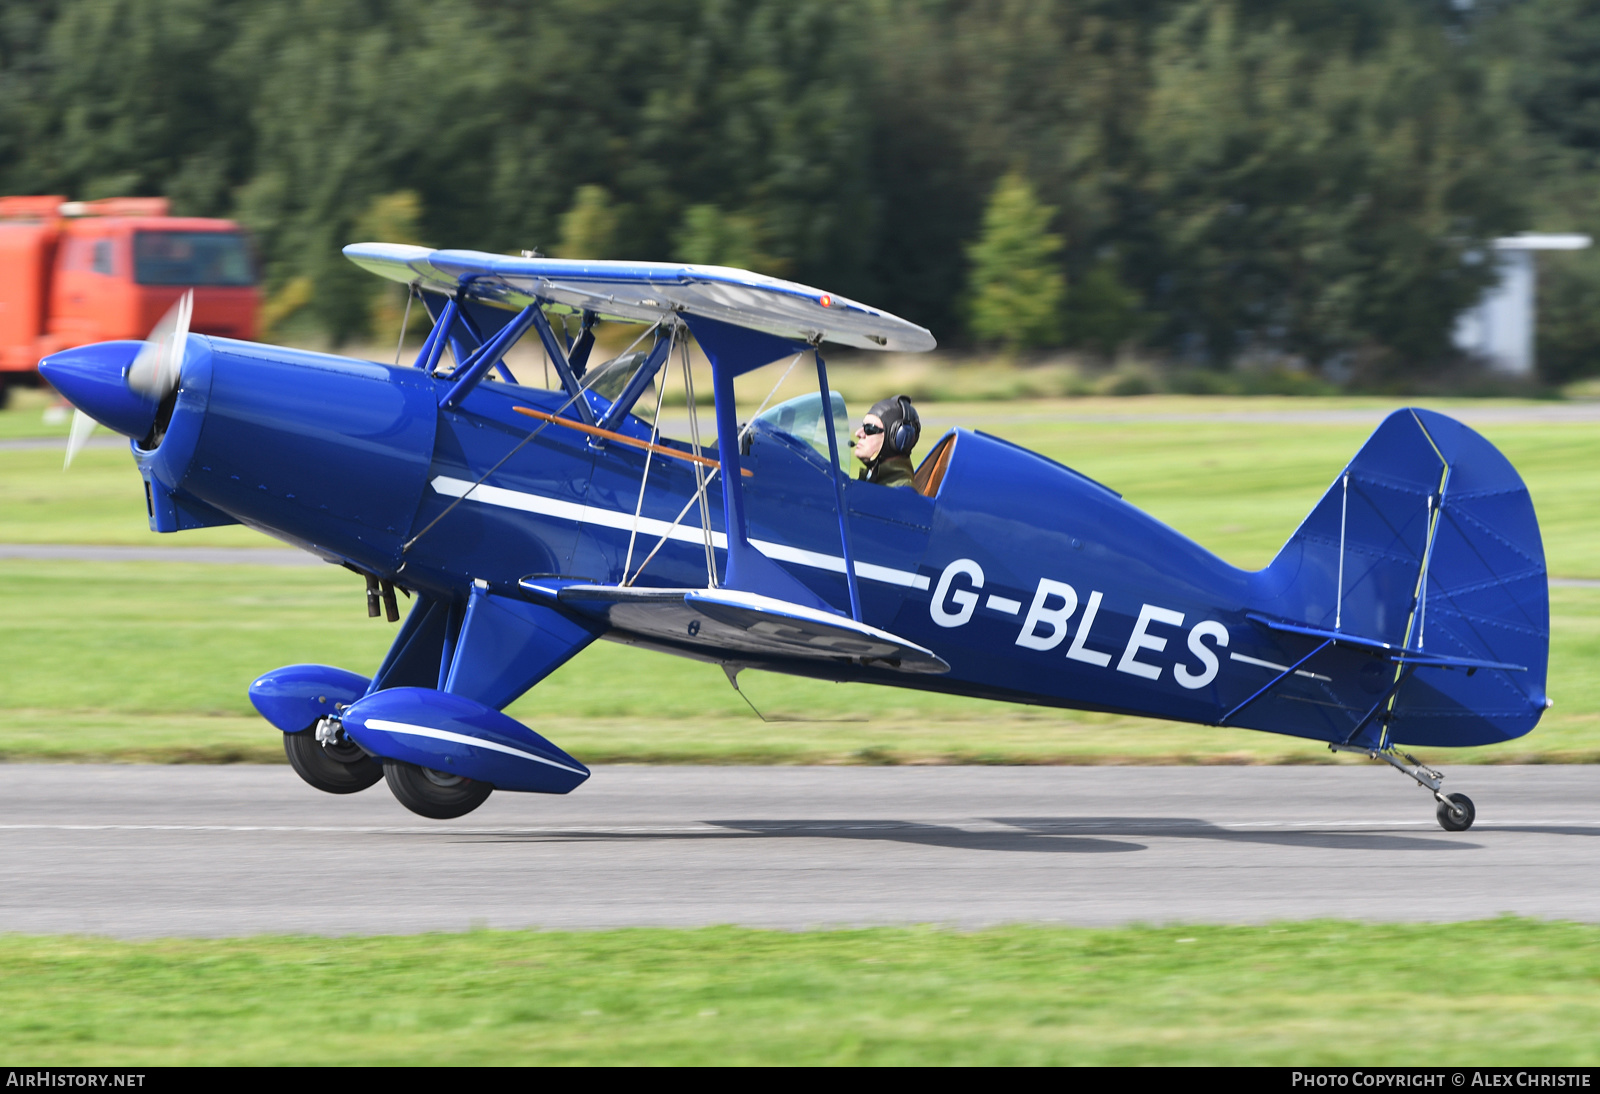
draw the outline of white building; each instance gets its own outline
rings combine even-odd
[[[1487,360],[1494,372],[1531,377],[1535,368],[1536,269],[1533,252],[1544,250],[1577,250],[1589,247],[1592,239],[1586,235],[1524,233],[1493,240],[1495,260],[1500,274],[1498,283],[1487,290],[1477,305],[1459,316],[1454,335],[1455,344],[1462,350]]]

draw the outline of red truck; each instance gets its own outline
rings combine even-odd
[[[191,327],[196,333],[254,339],[260,298],[256,265],[247,236],[228,220],[169,216],[166,198],[118,198],[72,203],[59,196],[0,197],[0,406],[12,384],[37,384],[36,362],[57,350],[106,340],[143,338],[188,287],[195,289]]]

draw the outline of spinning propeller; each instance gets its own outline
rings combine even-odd
[[[142,402],[156,407],[178,387],[193,307],[193,290],[185,292],[154,327],[123,375],[126,390]],[[103,422],[83,409],[83,404],[72,390],[64,390],[63,394],[75,405],[63,467],[68,467],[86,444],[96,425]],[[41,368],[60,390],[61,383],[54,379],[56,372],[42,364]],[[122,432],[127,431],[120,422],[105,421],[107,425]]]
[[[145,340],[145,345],[128,369],[126,380],[132,390],[160,401],[177,386],[193,308],[193,290],[185,292],[153,329]]]

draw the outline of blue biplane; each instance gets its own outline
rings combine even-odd
[[[1480,435],[1442,414],[1407,408],[1384,420],[1266,569],[1238,570],[1076,471],[984,432],[956,429],[933,443],[908,490],[848,479],[839,456],[844,401],[830,391],[821,345],[919,352],[935,345],[926,329],[839,296],[739,270],[671,264],[567,261],[366,243],[345,248],[355,264],[409,286],[434,321],[413,366],[396,366],[188,333],[182,307],[145,342],[110,342],[53,354],[40,370],[83,413],[72,446],[95,421],[129,437],[155,532],[243,523],[363,575],[370,612],[398,620],[396,587],[416,598],[387,655],[371,676],[309,663],[266,672],[249,687],[255,707],[282,732],[294,770],[320,790],[349,794],[384,778],[403,805],[430,818],[462,816],[497,789],[565,794],[590,774],[588,768],[502,710],[599,637],[722,665],[734,683],[743,668],[1269,731],[1317,740],[1393,764],[1433,793],[1445,829],[1470,827],[1474,806],[1401,746],[1477,746],[1529,733],[1547,706],[1548,594],[1542,544],[1530,497],[1511,464]],[[811,357],[818,391],[738,419],[733,379],[759,366]],[[675,360],[689,388],[689,440],[660,436],[660,394]],[[687,350],[692,335],[711,364],[716,441],[700,436]],[[545,387],[518,382],[504,355],[532,330],[556,375]],[[643,325],[629,353],[592,364],[597,321]]]

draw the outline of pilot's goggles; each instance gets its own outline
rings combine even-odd
[[[876,425],[863,422],[860,429],[864,436],[873,436],[881,434],[885,432],[884,426]]]

